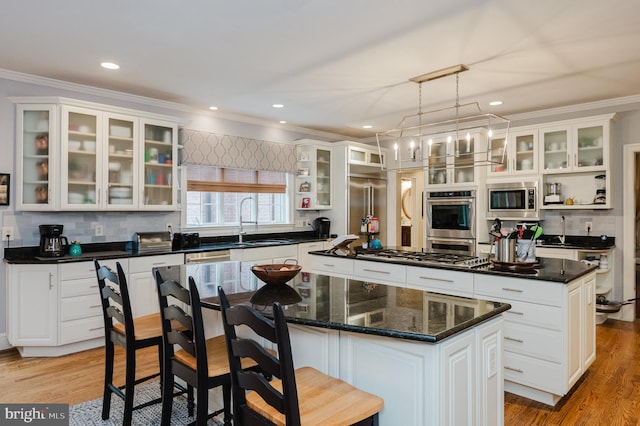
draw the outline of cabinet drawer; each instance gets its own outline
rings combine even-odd
[[[508,301],[504,300],[496,300],[494,297],[493,301],[503,301],[511,304],[512,308],[503,314],[506,321],[514,323],[524,324],[535,327],[542,327],[553,330],[564,331],[564,319],[562,309],[551,306],[524,302],[512,300]]]
[[[465,272],[452,271],[441,269],[408,266],[407,269],[407,282],[408,286],[428,291],[440,291],[447,294],[467,296],[473,295],[474,289],[474,284],[473,275]]]
[[[392,281],[396,283],[404,284],[406,281],[406,266],[402,265],[392,264],[380,262],[359,261],[355,260],[354,263],[354,269],[353,273],[356,279],[362,279],[367,278],[388,281]]]
[[[475,291],[476,295],[489,296],[487,298],[496,297],[508,300],[516,300],[562,307],[565,284],[533,280],[518,279],[479,274],[475,274]]]
[[[59,271],[61,280],[92,277],[97,283],[97,278],[95,268],[93,261],[88,261],[84,262],[78,262],[59,264]],[[121,266],[126,274],[128,271],[128,258],[123,258],[121,259],[114,259],[98,260],[101,266],[105,265],[111,268],[115,273],[116,269],[116,262],[120,262]]]
[[[323,256],[319,256],[313,255],[313,271],[320,274],[335,273],[345,275],[352,276],[354,271],[354,261],[350,259],[334,258]]]
[[[91,294],[99,295],[99,288],[97,278],[94,276],[92,277],[61,281],[60,288],[60,297],[65,298],[86,295],[93,295]]]
[[[504,344],[505,350],[554,362],[559,363],[563,362],[563,352],[564,348],[562,334],[561,332],[509,322],[504,322]]]
[[[504,351],[504,379],[510,381],[559,395],[564,395],[567,390],[565,385],[566,381],[564,370],[561,364],[555,363],[532,357],[525,356],[514,352]]]
[[[184,254],[169,254],[167,255],[162,255],[138,257],[129,259],[129,273],[148,272],[150,275],[153,267],[158,267],[174,265],[180,265],[184,264]]]
[[[81,296],[63,299],[60,302],[60,320],[65,321],[95,316],[101,316],[102,314],[100,297],[98,291],[93,295]]]
[[[97,338],[104,338],[104,320],[102,315],[93,317],[71,321],[67,321],[60,324],[60,344],[64,344]]]

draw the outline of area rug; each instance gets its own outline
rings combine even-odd
[[[108,426],[122,425],[124,402],[121,398],[112,395],[110,416],[109,420],[102,420],[101,416],[102,408],[102,398],[81,403],[70,407],[69,415],[70,419],[69,426],[87,426],[91,425]],[[133,411],[132,426],[140,426],[161,425],[161,404],[156,404]],[[171,425],[181,426],[186,425],[194,421],[196,417],[188,417],[187,399],[183,396],[174,397]],[[134,400],[134,406],[160,397],[160,385],[156,380],[136,386]],[[214,418],[209,420],[208,425],[222,425],[222,422]]]

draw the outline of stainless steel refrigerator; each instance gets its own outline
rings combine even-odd
[[[386,229],[387,225],[386,202],[386,180],[378,178],[358,177],[350,176],[348,179],[349,184],[348,189],[348,233],[357,235],[361,235],[361,220],[370,214],[379,220],[379,234],[378,236],[384,248],[386,243]],[[366,239],[364,235],[359,240],[351,244],[352,247],[360,246]]]

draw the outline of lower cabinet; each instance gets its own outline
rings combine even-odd
[[[20,348],[33,346],[44,347],[50,347],[58,344],[57,326],[58,316],[58,296],[59,290],[57,265],[39,265],[17,264],[6,268],[7,298],[7,339],[12,345]]]
[[[479,274],[475,275],[475,292],[477,296],[511,304],[512,308],[505,312],[504,343],[504,360],[505,390],[553,406],[567,393],[595,360],[595,272],[586,276],[563,285],[539,281],[498,277]]]
[[[502,360],[502,327],[503,321],[500,317],[435,344],[289,324],[295,361],[298,367],[309,365],[323,372],[340,378],[363,390],[376,394],[384,399],[384,408],[380,414],[380,424],[425,425],[485,424],[503,425],[504,411]]]
[[[230,254],[231,260],[246,262],[256,264],[284,263],[288,260],[293,260],[297,261],[298,249],[296,244],[274,246],[238,249],[231,249]]]
[[[134,318],[159,312],[159,302],[157,294],[157,287],[155,279],[152,272],[152,268],[184,264],[184,254],[170,254],[166,255],[160,255],[129,258],[129,265],[128,283],[132,312]]]
[[[83,261],[55,264],[6,264],[7,308],[7,339],[13,346],[17,347],[22,356],[58,356],[101,346],[104,342],[104,324],[96,274],[93,261]],[[151,271],[154,266],[164,266],[183,263],[184,258],[182,254],[165,255],[99,260],[100,264],[116,270],[116,262],[120,263],[127,277],[134,316],[144,315],[158,311],[158,301],[155,282]]]

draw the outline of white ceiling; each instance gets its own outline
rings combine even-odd
[[[403,115],[418,112],[418,84],[407,81],[410,77],[458,64],[466,64],[471,70],[460,74],[460,103],[478,101],[484,111],[505,115],[632,95],[640,94],[640,2],[633,0],[445,0],[114,0],[97,2],[82,0],[0,0],[0,68],[206,108],[211,104],[219,107],[217,114],[237,114],[270,121],[286,120],[289,125],[327,131],[350,137],[369,137],[377,131],[397,127]],[[455,101],[455,76],[422,84],[422,111],[452,106]],[[98,66],[105,59],[122,65],[119,71],[107,71]],[[489,100],[503,99],[503,107],[488,107]],[[286,108],[274,110],[272,103],[283,103]],[[364,124],[374,125],[373,130],[362,131]]]

